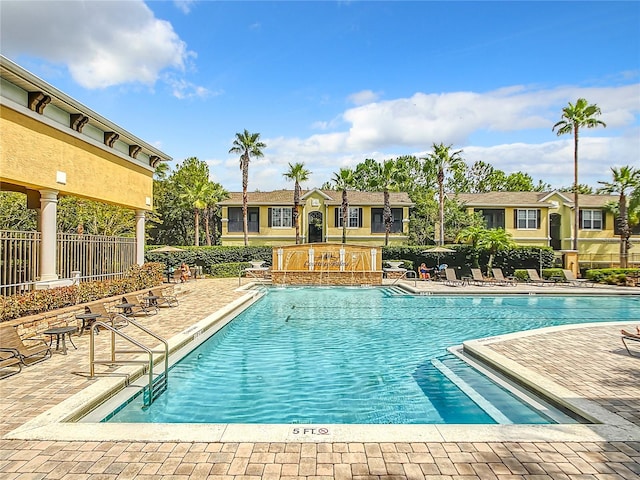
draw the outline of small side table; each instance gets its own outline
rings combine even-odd
[[[123,303],[114,305],[117,308],[121,310],[123,315],[129,315],[133,314],[133,309],[136,305],[132,303]]]
[[[69,340],[74,348],[74,349],[78,350],[71,338],[71,334],[77,331],[76,327],[69,326],[65,327],[62,327],[50,329],[43,332],[43,334],[50,336],[50,341],[49,346],[51,346],[53,341],[53,337],[56,336],[56,351],[60,350],[60,343],[62,343],[62,354],[67,355],[67,348],[65,339],[65,335],[68,336]]]
[[[147,308],[148,307],[157,307],[158,305],[158,299],[161,297],[154,295],[147,295],[142,298],[145,300]]]
[[[89,312],[85,313],[77,314],[75,318],[82,320],[82,326],[80,330],[80,334],[81,336],[86,329],[90,329],[95,321],[102,315],[98,313],[94,313]]]

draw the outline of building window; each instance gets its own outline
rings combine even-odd
[[[482,216],[485,224],[485,228],[490,229],[505,228],[505,209],[475,209],[474,211]]]
[[[235,233],[244,232],[243,223],[242,207],[228,207],[228,226],[227,228],[229,233]],[[247,212],[248,228],[248,232],[259,233],[259,207],[248,207]]]
[[[372,208],[371,213],[371,233],[385,233],[384,214],[383,216],[384,208]],[[391,227],[390,233],[402,233],[403,229],[402,217],[403,213],[403,208],[391,208],[391,212],[393,220]]]
[[[539,223],[540,209],[516,209],[516,229],[539,229]]]
[[[291,207],[273,207],[269,209],[270,211],[270,226],[276,228],[288,228],[292,227],[292,215],[293,211]]]
[[[587,230],[603,230],[603,214],[602,210],[587,210],[583,209],[580,211],[581,217],[580,223],[582,229]]]
[[[358,207],[348,207],[347,218],[347,228],[362,228],[362,208]],[[342,207],[336,207],[335,212],[336,217],[335,220],[336,227],[342,228],[343,224],[342,211]]]

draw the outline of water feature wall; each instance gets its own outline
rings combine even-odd
[[[273,248],[272,279],[273,284],[287,285],[382,285],[382,249],[377,247],[326,243],[311,243],[313,244],[291,245]]]

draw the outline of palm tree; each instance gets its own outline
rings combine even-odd
[[[390,200],[389,191],[399,191],[399,186],[404,180],[403,170],[400,169],[393,159],[384,160],[382,164],[378,163],[376,168],[375,177],[371,179],[371,185],[379,191],[383,191],[384,204],[383,213],[383,221],[385,225],[385,246],[388,246],[390,232],[393,222],[393,218],[390,206]]]
[[[247,202],[248,170],[251,157],[259,158],[264,156],[262,149],[267,147],[263,142],[259,141],[260,133],[251,133],[246,129],[241,133],[236,133],[236,137],[230,150],[229,153],[240,154],[240,168],[242,172],[242,186],[243,190],[242,194],[243,204],[242,208],[243,216],[244,245],[248,246],[248,225]]]
[[[433,152],[427,155],[425,168],[436,170],[437,181],[439,190],[439,221],[440,225],[439,238],[439,245],[444,245],[444,188],[445,172],[450,169],[459,168],[463,162],[461,155],[462,150],[451,152],[452,145],[445,146],[443,143],[437,144],[432,144]]]
[[[483,237],[487,234],[487,229],[482,226],[477,226],[471,225],[460,230],[455,239],[455,243],[461,242],[470,244],[472,248],[472,264],[474,268],[479,268],[479,258],[478,245]]]
[[[628,251],[631,246],[630,238],[631,231],[628,212],[627,197],[627,192],[640,188],[640,169],[628,166],[624,166],[619,169],[611,168],[613,178],[613,182],[597,182],[604,186],[598,189],[598,193],[611,194],[618,191],[619,197],[617,208],[617,223],[620,233],[620,268],[627,268],[628,264]]]
[[[299,213],[300,195],[301,193],[300,182],[308,181],[311,172],[304,168],[304,163],[299,163],[293,164],[289,163],[289,171],[283,174],[284,177],[295,182],[294,189],[294,199],[293,218],[295,229],[295,238],[296,244],[300,243]]]
[[[487,266],[487,276],[490,276],[495,255],[500,251],[508,249],[514,246],[514,243],[512,239],[512,235],[501,228],[496,229],[487,229],[478,242],[478,247],[485,249],[489,252],[489,258]]]
[[[215,182],[211,182],[211,189],[209,193],[209,196],[206,200],[206,206],[204,210],[205,236],[206,242],[208,246],[215,245],[217,244],[217,235],[216,222],[214,223],[213,236],[211,234],[210,229],[210,219],[215,219],[219,211],[218,203],[229,196],[227,191],[223,188],[221,184]],[[212,236],[214,241],[212,243]]]
[[[574,226],[573,249],[577,255],[578,249],[579,216],[578,169],[578,149],[579,129],[583,127],[590,128],[594,128],[600,126],[606,127],[605,123],[595,118],[602,114],[600,109],[596,104],[589,105],[586,99],[580,97],[574,106],[570,101],[567,107],[563,108],[562,119],[552,127],[552,131],[557,129],[557,136],[569,133],[573,133],[574,137]]]
[[[353,187],[354,181],[354,171],[348,168],[341,168],[338,173],[334,173],[332,180],[336,187],[338,189],[342,191],[342,202],[341,206],[342,220],[342,244],[346,244],[346,233],[348,217],[348,209],[349,207],[347,190]]]
[[[194,225],[195,231],[194,236],[195,238],[194,245],[199,247],[199,232],[200,210],[205,209],[212,192],[212,182],[208,181],[197,181],[193,183],[183,185],[179,197],[187,203],[194,211]]]

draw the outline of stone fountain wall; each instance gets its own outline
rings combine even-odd
[[[273,248],[272,277],[273,284],[307,285],[381,285],[383,273],[382,268],[382,252],[381,248],[366,246],[320,243],[293,245]]]

